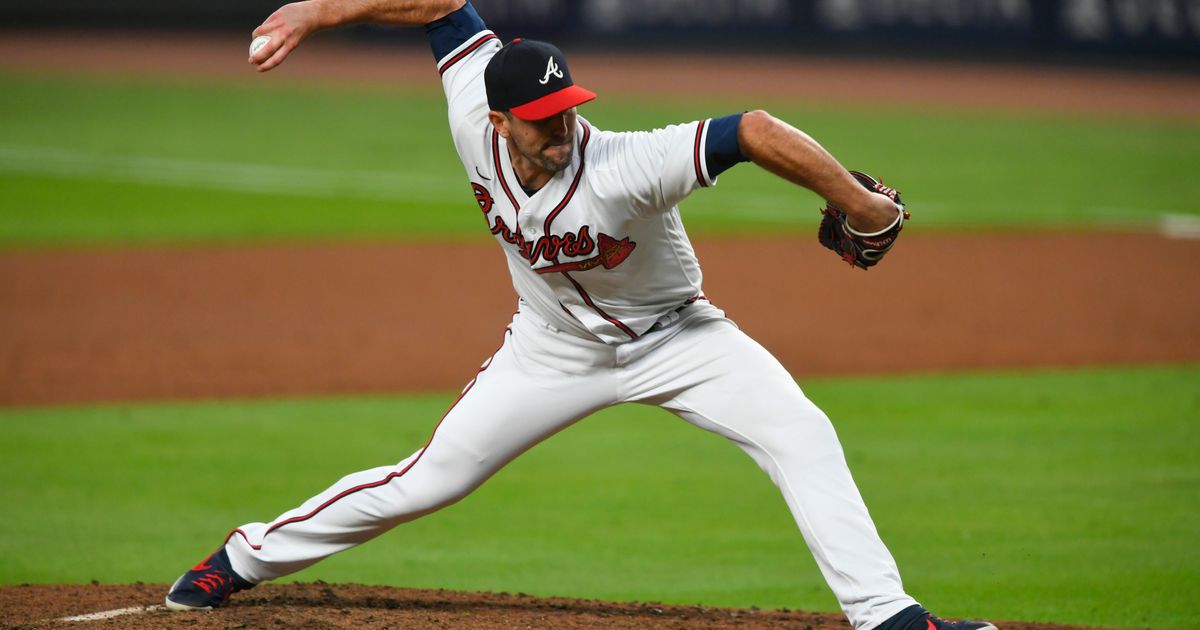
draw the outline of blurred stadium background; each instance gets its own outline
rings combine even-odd
[[[640,0],[497,0],[480,3],[479,11],[497,32],[521,32],[529,36],[606,46],[616,42],[647,47],[684,47],[690,50],[707,50],[713,37],[765,51],[817,51],[849,54],[922,55],[981,58],[999,56],[1028,60],[1062,59],[1151,63],[1194,67],[1200,56],[1200,5],[1192,0],[665,0],[647,3]],[[80,26],[90,28],[121,28],[140,27],[239,32],[279,6],[267,0],[177,0],[169,3],[131,0],[41,2],[36,0],[4,0],[0,5],[6,28]],[[415,43],[423,43],[419,31],[397,36]],[[373,27],[349,32],[348,37],[370,37]]]
[[[749,169],[732,170],[713,191],[683,204],[712,296],[800,377],[807,393],[833,417],[864,495],[914,594],[947,614],[1118,627],[1200,628],[1200,283],[1200,258],[1200,0],[477,0],[478,10],[501,35],[547,38],[580,55],[575,77],[593,76],[604,91],[584,114],[605,128],[640,128],[763,105],[818,137],[849,165],[868,164],[920,203],[895,255],[870,274],[851,274],[814,245],[816,198]],[[244,63],[248,32],[277,6],[266,1],[0,0],[0,506],[0,583],[168,582],[234,524],[268,518],[344,473],[400,459],[420,446],[454,392],[492,349],[512,308],[511,288],[462,180],[445,128],[444,108],[421,30],[360,26],[317,36],[277,72],[259,78]],[[297,578],[728,606],[836,609],[770,483],[732,447],[650,410],[618,408],[573,428],[521,459],[463,503],[303,573]],[[829,317],[850,321],[861,295],[884,296],[909,327],[879,326],[848,339],[830,332]],[[474,278],[465,290],[428,271],[433,260]],[[854,358],[880,349],[888,356],[865,367]]]

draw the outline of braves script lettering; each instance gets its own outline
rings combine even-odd
[[[603,233],[599,233],[600,250],[596,256],[584,260],[558,264],[557,259],[560,255],[570,257],[588,256],[596,250],[596,241],[591,235],[591,227],[586,225],[573,232],[569,231],[563,234],[548,234],[531,241],[522,234],[520,227],[511,228],[503,218],[498,215],[491,219],[490,231],[508,243],[516,246],[519,254],[533,266],[540,261],[553,262],[555,265],[535,270],[539,273],[562,271],[584,271],[600,266],[611,269],[624,261],[637,245],[627,238],[619,240]],[[494,198],[485,186],[472,182],[471,186],[477,203],[486,217],[494,206]]]
[[[471,184],[476,200],[479,205],[482,212],[486,215],[489,213],[494,203],[494,200],[488,190],[481,185],[472,182]]]
[[[583,260],[559,264],[534,270],[540,274],[573,271],[586,271],[601,265],[606,269],[612,269],[625,260],[633,251],[636,247],[636,242],[631,241],[628,237],[618,240],[603,233],[599,233],[599,249],[596,256]]]

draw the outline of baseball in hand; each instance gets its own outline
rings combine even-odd
[[[257,36],[251,43],[249,49],[249,55],[253,56],[260,50],[269,43],[271,38],[268,36]]]

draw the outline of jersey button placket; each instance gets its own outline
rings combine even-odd
[[[523,233],[536,238],[541,233],[541,224],[535,215],[533,204],[527,204],[521,208],[521,210],[517,215],[517,220]]]

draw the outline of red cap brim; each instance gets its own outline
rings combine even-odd
[[[597,98],[596,94],[577,85],[572,85],[530,102],[510,109],[513,115],[523,120],[531,121],[544,119]]]

